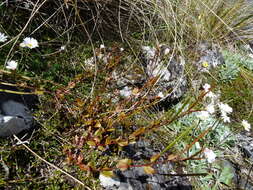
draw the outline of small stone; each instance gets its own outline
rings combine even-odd
[[[162,104],[169,104],[174,101],[179,99],[186,93],[188,85],[186,77],[184,73],[184,67],[185,63],[183,58],[181,57],[179,62],[176,61],[175,57],[169,57],[169,47],[165,45],[161,45],[158,49],[150,46],[142,46],[141,58],[147,78],[146,81],[156,77],[158,78],[155,84],[151,89],[150,96],[156,97],[160,97],[161,93],[166,97]]]

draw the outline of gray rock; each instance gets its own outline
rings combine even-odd
[[[175,58],[172,54],[171,56],[169,47],[165,45],[161,45],[160,47],[156,48],[148,46],[142,46],[141,58],[144,68],[146,75],[146,81],[153,78],[158,77],[158,79],[153,87],[150,92],[150,96],[159,97],[164,101],[164,103],[168,102],[172,102],[178,99],[184,95],[187,90],[187,79],[184,73],[185,60],[181,57],[179,63]]]
[[[16,135],[23,131],[28,131],[35,127],[35,124],[34,119],[30,110],[33,108],[38,101],[36,95],[25,95],[12,93],[2,92],[0,94],[0,137],[8,137],[14,135]],[[14,88],[15,87],[5,85],[1,85],[0,88],[3,89],[7,90],[18,91],[18,89]]]
[[[10,136],[19,134],[22,131],[30,129],[30,125],[26,123],[24,119],[22,118],[7,116],[0,116],[0,137],[8,137]],[[8,117],[8,119],[5,118]]]
[[[118,95],[124,98],[129,98],[132,94],[133,89],[137,87],[137,88],[141,88],[145,81],[145,76],[144,72],[142,68],[142,65],[135,61],[133,57],[129,55],[125,55],[122,49],[123,48],[113,48],[115,49],[105,47],[101,48],[101,47],[96,50],[97,52],[96,56],[90,58],[85,61],[85,66],[89,69],[94,69],[95,65],[95,62],[99,62],[102,66],[107,66],[110,61],[115,59],[115,57],[119,57],[120,55],[120,63],[116,65],[117,66],[111,68],[111,80],[110,80],[108,88],[115,90],[115,89],[119,91]],[[114,100],[117,101],[119,100]]]
[[[253,190],[253,181],[252,183],[253,175],[253,167],[252,163],[253,159],[253,138],[247,133],[240,133],[236,135],[236,137],[238,141],[235,147],[234,147],[230,150],[233,150],[235,155],[237,155],[233,162],[236,164],[235,173],[233,170],[233,174],[236,173],[235,178],[237,181],[234,183],[236,184],[238,189]],[[245,159],[248,160],[248,161],[245,161]],[[249,161],[250,159],[251,161],[250,163]]]
[[[152,166],[157,172],[154,174],[145,174],[143,167],[132,167],[125,171],[116,170],[115,174],[118,177],[114,178],[115,181],[113,186],[108,186],[104,188],[107,190],[144,190],[148,189],[157,190],[191,190],[192,186],[190,185],[188,180],[186,177],[172,176],[167,176],[167,174],[173,172],[173,165],[168,162],[161,164],[156,164]],[[153,149],[151,144],[146,141],[139,141],[135,144],[132,144],[125,147],[122,153],[122,157],[126,157],[131,159],[137,162],[143,163],[143,160],[149,159],[153,155],[160,151]],[[120,181],[120,184],[117,182]]]
[[[139,59],[135,59],[130,55],[124,55],[123,57],[123,52],[118,49],[113,49],[107,48],[99,49],[95,59],[93,58],[88,59],[85,63],[86,66],[90,68],[94,67],[95,60],[100,62],[102,66],[103,65],[107,65],[109,60],[113,60],[115,56],[122,56],[120,64],[113,68],[111,74],[110,86],[109,88],[118,90],[121,97],[125,98],[129,98],[133,93],[133,89],[142,89],[139,95],[141,96],[144,95],[151,101],[157,98],[160,98],[161,105],[169,104],[169,105],[183,96],[187,90],[188,83],[184,71],[184,60],[182,57],[180,62],[176,60],[175,56],[170,55],[170,49],[165,45],[161,45],[160,47],[156,48],[149,46],[144,46],[142,47]],[[159,78],[154,85],[147,88],[143,88],[147,82],[154,78]]]
[[[206,72],[220,65],[225,64],[225,61],[220,50],[219,46],[215,44],[210,44],[206,42],[202,42],[197,48],[198,53],[200,58],[199,59],[196,63],[196,65],[199,71],[204,72]]]
[[[148,189],[157,190],[171,190],[175,189],[180,190],[191,190],[192,188],[189,184],[187,178],[181,177],[181,178],[173,176],[174,177],[168,177],[165,175],[171,171],[172,171],[172,167],[168,164],[164,164],[160,165],[156,165],[152,167],[157,171],[157,174],[146,174],[143,169],[143,167],[135,167],[123,172],[121,171],[117,171],[116,174],[119,178],[121,182],[119,188],[120,189],[131,190],[129,189],[138,190],[144,190]]]
[[[250,158],[253,162],[253,138],[244,134],[238,134],[237,136],[238,140],[240,143],[238,145],[242,152],[245,157]]]

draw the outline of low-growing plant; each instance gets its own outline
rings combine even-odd
[[[234,80],[240,75],[240,72],[241,68],[248,69],[246,70],[253,71],[253,59],[251,58],[247,55],[243,55],[236,52],[231,52],[227,50],[223,50],[222,53],[224,57],[225,60],[225,64],[221,66],[221,67],[219,70],[219,80],[221,80],[224,82],[226,82]]]
[[[116,80],[112,77],[115,70],[121,68],[125,63],[132,70],[131,63],[137,60],[129,55],[130,51],[124,54],[117,45],[112,45],[111,52],[106,52],[104,46],[104,38],[116,40],[120,39],[128,44],[123,46],[131,49],[135,57],[139,53],[132,44],[165,42],[171,45],[174,54],[187,55],[196,49],[195,45],[204,40],[223,44],[228,42],[239,43],[252,39],[252,25],[253,17],[250,5],[246,4],[244,0],[235,1],[223,0],[152,1],[117,1],[86,1],[72,0],[68,1],[49,1],[0,3],[1,26],[0,41],[1,81],[14,81],[17,87],[30,87],[32,93],[44,96],[40,98],[41,104],[35,116],[42,128],[36,133],[31,145],[38,153],[33,152],[28,146],[22,145],[31,153],[23,161],[30,162],[29,167],[24,170],[19,166],[22,161],[17,155],[25,150],[12,150],[10,142],[1,141],[7,148],[0,150],[5,171],[8,174],[8,165],[16,176],[6,181],[0,179],[0,185],[6,185],[11,188],[15,183],[27,188],[69,189],[74,186],[73,182],[64,183],[70,179],[86,188],[85,185],[97,187],[99,183],[96,179],[99,174],[112,178],[114,170],[125,170],[131,167],[143,167],[147,174],[155,173],[153,165],[167,162],[186,163],[186,173],[197,188],[204,189],[221,189],[225,186],[232,187],[232,172],[214,159],[217,155],[221,159],[225,149],[235,143],[230,127],[223,123],[233,121],[237,126],[236,131],[240,131],[243,126],[248,132],[251,126],[246,120],[251,121],[252,109],[249,104],[252,100],[252,63],[250,59],[243,59],[224,50],[226,64],[219,72],[220,81],[217,88],[221,90],[221,99],[211,99],[217,96],[211,91],[211,87],[207,84],[194,95],[189,92],[181,101],[182,103],[165,111],[157,113],[151,111],[161,99],[157,97],[148,97],[149,91],[153,88],[159,77],[152,78],[135,87],[129,97],[125,98],[120,96]],[[166,141],[158,141],[160,152],[145,160],[135,163],[130,159],[121,157],[120,153],[124,147],[143,138],[147,139],[155,132],[166,135]],[[95,49],[94,39],[102,41],[103,45]],[[89,46],[80,45],[80,41],[84,43],[89,42]],[[233,108],[220,101],[228,101]],[[143,117],[148,111],[153,113]],[[37,37],[38,41],[31,37],[24,35]],[[237,125],[243,119],[243,125]],[[40,161],[36,160],[31,156],[36,156]],[[43,175],[43,179],[40,178],[40,171]],[[102,53],[108,53],[105,58]],[[49,166],[56,170],[51,171]],[[63,174],[68,179],[62,178]]]

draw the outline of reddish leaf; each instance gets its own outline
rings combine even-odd
[[[84,164],[80,164],[79,167],[81,170],[86,171],[91,171],[91,167],[88,166]]]
[[[84,159],[83,154],[79,154],[77,158],[77,163],[78,165],[82,163],[83,159]]]
[[[79,148],[83,147],[84,143],[84,136],[81,136],[79,140],[78,145]]]

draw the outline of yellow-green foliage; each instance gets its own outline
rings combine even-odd
[[[187,0],[179,1],[175,0],[173,1],[161,0],[160,3],[155,2],[157,8],[157,12],[158,16],[162,21],[163,25],[162,30],[168,33],[167,39],[177,42],[183,41],[194,42],[199,40],[224,42],[227,41],[231,41],[237,39],[243,40],[247,40],[252,37],[253,31],[251,30],[253,18],[252,11],[251,13],[252,5],[249,4],[251,3],[247,3],[243,0],[234,1],[228,0],[219,0],[215,1],[211,0]]]

